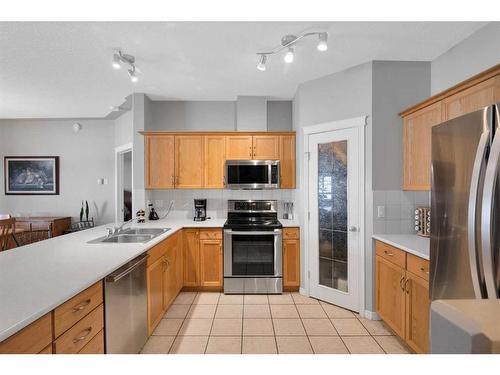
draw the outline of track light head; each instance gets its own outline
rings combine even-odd
[[[115,53],[114,55],[113,53],[112,66],[113,68],[117,70],[121,68],[120,60],[120,56],[119,53]]]
[[[327,51],[328,47],[327,43],[328,37],[328,33],[324,32],[320,33],[319,34],[319,41],[317,46],[317,50],[322,52]]]
[[[138,78],[135,71],[135,66],[133,66],[131,70],[130,68],[128,71],[128,74],[130,78],[131,82],[135,83],[138,82]]]
[[[287,52],[284,57],[284,62],[287,63],[292,63],[294,60],[294,49],[293,47],[289,47]]]
[[[265,71],[266,69],[267,55],[263,54],[261,54],[260,57],[259,64],[258,62],[257,69],[260,71]]]

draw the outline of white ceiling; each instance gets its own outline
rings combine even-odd
[[[174,23],[157,22],[81,23],[12,23],[2,22],[0,26],[0,118],[33,118],[102,117],[108,114],[110,106],[119,104],[132,92],[145,92],[153,99],[170,100],[235,100],[237,95],[255,95],[281,99],[291,99],[300,83],[372,60],[432,60],[480,28],[486,23],[447,22],[433,23],[334,22],[330,23],[296,22],[244,23],[202,22]],[[284,34],[295,34],[308,30],[327,30],[330,36],[328,52],[320,53],[315,50],[316,40],[306,39],[297,47],[295,63],[284,65],[281,55],[269,58],[267,71],[261,72],[256,69],[257,59],[255,52],[276,46]],[[143,73],[137,85],[130,82],[124,69],[117,71],[112,69],[110,64],[113,51],[117,47],[136,56],[137,65]]]

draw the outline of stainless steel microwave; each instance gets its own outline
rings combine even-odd
[[[231,189],[248,190],[271,189],[278,189],[280,184],[280,164],[279,160],[226,160],[225,167],[225,187]]]

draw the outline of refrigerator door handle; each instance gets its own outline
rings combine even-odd
[[[478,257],[480,254],[477,249],[476,218],[478,198],[480,184],[481,174],[483,167],[490,135],[490,131],[484,131],[481,136],[479,141],[472,172],[468,206],[468,249],[473,288],[476,298],[481,299],[482,295],[481,286],[483,281],[480,263]]]
[[[481,212],[481,246],[483,270],[487,293],[489,299],[497,299],[498,297],[495,274],[496,273],[493,255],[493,229],[494,207],[495,191],[498,175],[498,169],[500,162],[500,132],[497,132],[493,139],[485,174]],[[485,121],[492,125],[493,115],[493,107],[489,107],[485,113],[486,118]]]

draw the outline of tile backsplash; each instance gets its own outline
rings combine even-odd
[[[289,189],[269,190],[258,190],[254,191],[240,190],[216,189],[210,190],[206,189],[202,190],[184,190],[178,189],[176,190],[151,190],[147,191],[146,198],[152,201],[160,216],[165,212],[168,207],[171,200],[174,200],[174,205],[170,216],[181,218],[192,218],[193,214],[193,203],[194,199],[207,199],[207,216],[214,218],[226,218],[227,214],[227,201],[233,199],[242,199],[240,200],[252,199],[259,200],[261,199],[278,200],[278,217],[282,218],[283,206],[283,201],[294,201],[294,190]],[[294,216],[297,217],[297,208],[295,204],[294,209]]]
[[[395,190],[393,191],[373,191],[373,234],[398,234],[415,233],[414,226],[414,211],[417,206],[430,206],[430,192],[419,192]],[[380,207],[384,207],[385,213],[384,217],[379,217],[378,212]]]

